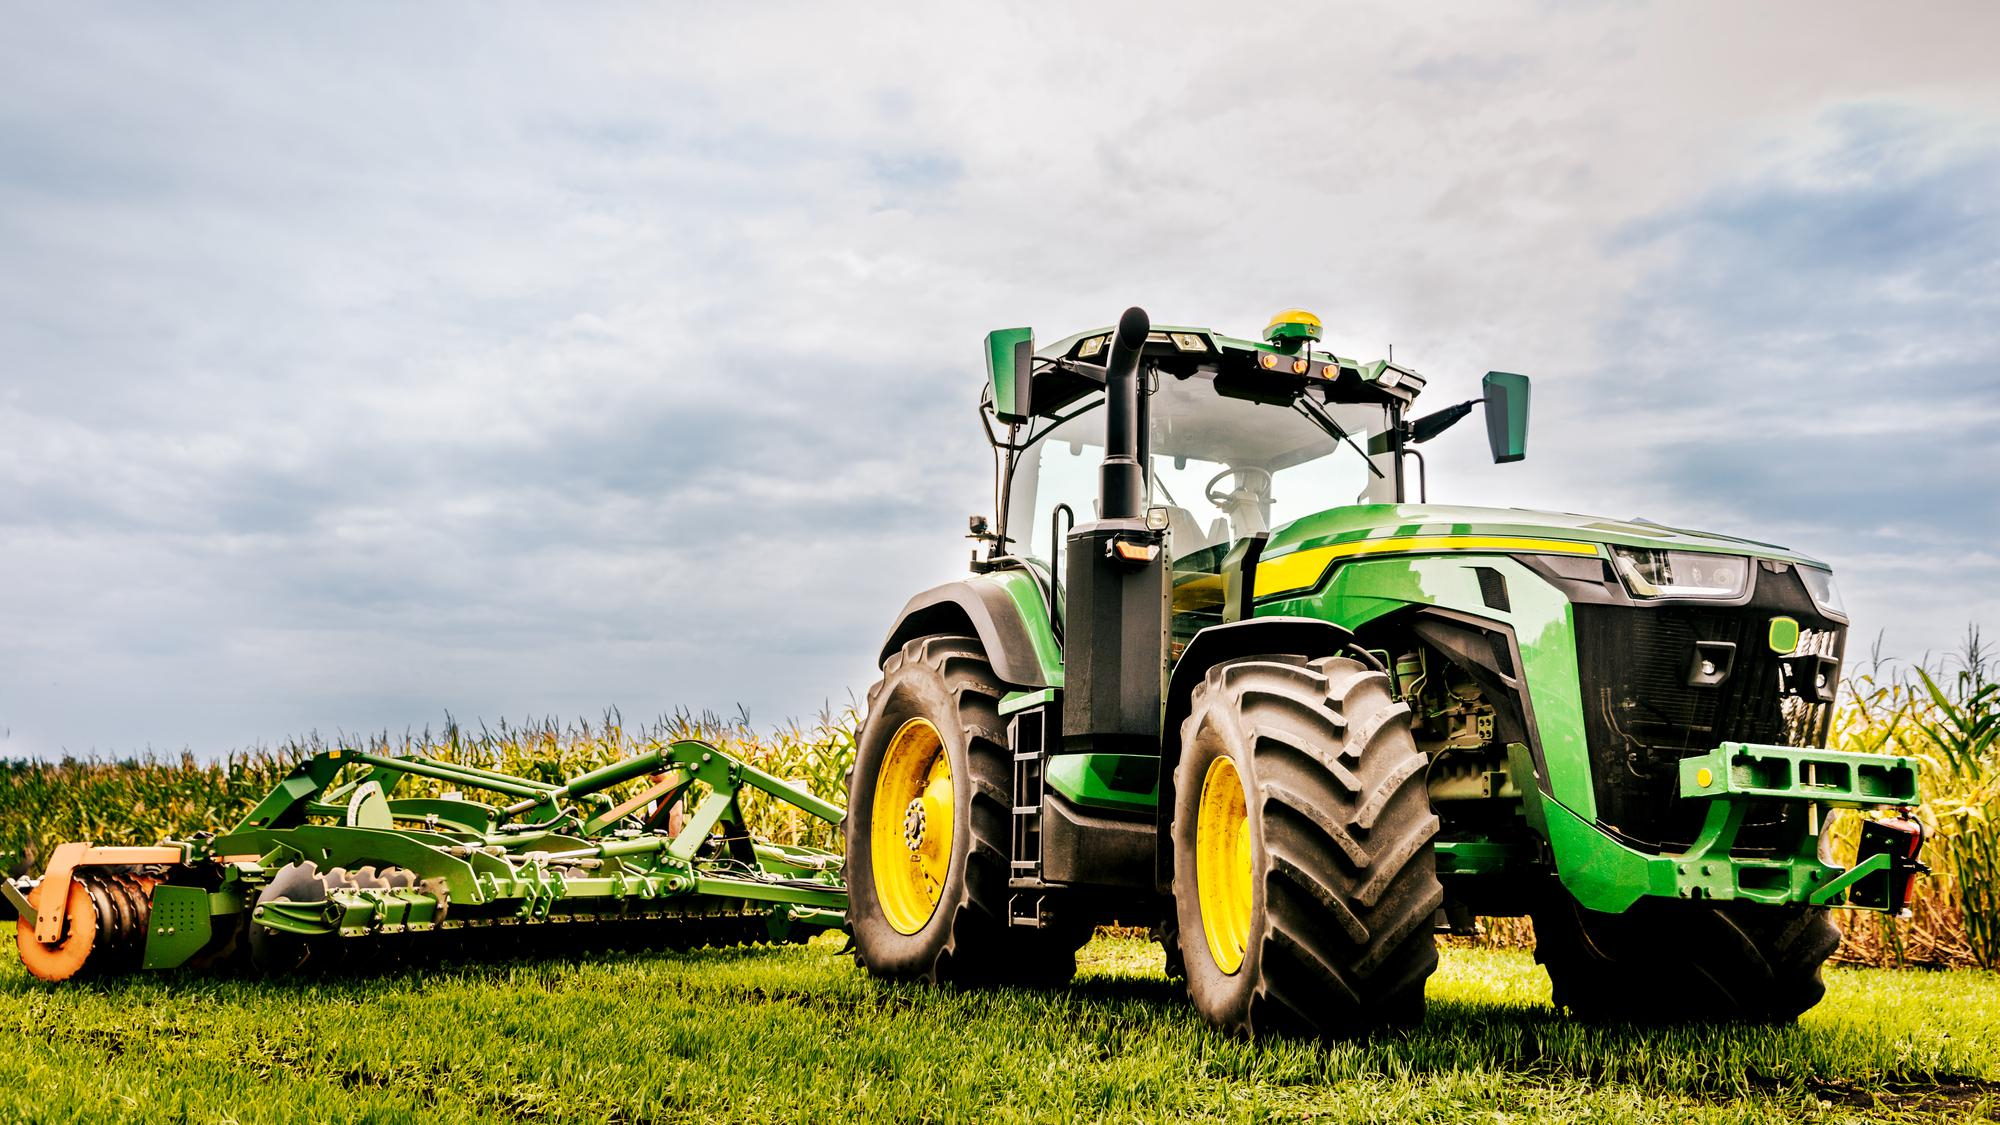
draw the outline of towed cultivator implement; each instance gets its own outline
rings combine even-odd
[[[61,844],[39,880],[0,883],[0,918],[15,914],[22,962],[43,980],[244,961],[267,974],[331,965],[351,954],[373,955],[438,946],[453,932],[470,948],[485,952],[588,946],[608,939],[675,947],[803,940],[842,923],[847,902],[840,857],[827,851],[757,842],[746,830],[739,796],[751,788],[833,825],[844,810],[701,742],[683,741],[555,783],[424,758],[332,750],[306,759],[230,832],[142,848]],[[450,786],[435,796],[395,796],[411,777]],[[606,791],[637,780],[639,791],[616,801]],[[484,804],[467,792],[500,798]]]

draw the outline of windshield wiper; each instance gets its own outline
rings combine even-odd
[[[1294,408],[1325,431],[1331,437],[1345,443],[1362,457],[1365,464],[1376,478],[1384,478],[1385,474],[1376,466],[1367,454],[1341,426],[1315,404],[1302,395],[1293,402]]]

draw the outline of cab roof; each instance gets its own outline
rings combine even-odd
[[[1233,337],[1198,326],[1153,326],[1141,351],[1141,360],[1166,373],[1186,378],[1199,374],[1215,379],[1219,389],[1236,396],[1284,403],[1310,392],[1326,402],[1407,406],[1423,389],[1426,379],[1413,370],[1382,360],[1366,362],[1340,357],[1303,339],[1268,343]],[[1113,327],[1102,327],[1074,334],[1036,350],[1031,413],[1049,418],[1103,386]]]

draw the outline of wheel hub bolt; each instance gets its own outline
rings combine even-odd
[[[922,799],[911,800],[906,809],[903,824],[903,833],[907,849],[913,852],[919,850],[925,836],[926,824],[926,816]]]

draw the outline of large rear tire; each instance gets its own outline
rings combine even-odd
[[[1436,873],[1434,838],[1439,826],[1424,785],[1427,760],[1411,738],[1408,707],[1394,697],[1387,676],[1344,656],[1312,660],[1274,656],[1234,660],[1214,667],[1193,693],[1175,776],[1173,839],[1177,927],[1190,995],[1205,1018],[1218,1027],[1250,1035],[1344,1036],[1422,1020],[1425,982],[1438,963],[1432,925],[1443,895]]]
[[[1065,982],[1075,973],[1075,951],[1089,938],[1090,927],[1010,928],[1007,923],[1012,769],[998,704],[1004,690],[976,638],[934,635],[910,641],[884,663],[883,678],[871,691],[850,777],[846,838],[851,924],[857,961],[876,977],[937,983],[1050,985]]]
[[[1839,946],[1840,934],[1824,908],[1644,899],[1622,915],[1583,910],[1567,892],[1557,888],[1533,915],[1537,959],[1550,975],[1555,1006],[1587,1021],[1656,1024],[1699,1022],[1788,1023],[1819,1002],[1826,991],[1820,968]]]

